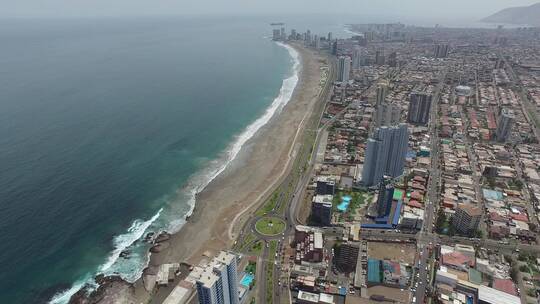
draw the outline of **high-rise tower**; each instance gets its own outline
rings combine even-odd
[[[373,133],[372,138],[368,139],[362,176],[362,183],[366,186],[370,187],[379,183],[385,175],[395,178],[403,174],[403,170],[405,165],[405,160],[408,147],[408,130],[406,124],[401,124],[397,126],[387,127],[386,126],[378,128]]]
[[[339,56],[338,73],[338,81],[343,83],[347,83],[349,80],[351,61],[350,57],[346,56],[341,56],[340,58]]]

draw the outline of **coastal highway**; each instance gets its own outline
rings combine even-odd
[[[302,161],[307,164],[307,168],[303,173],[295,188],[294,194],[289,204],[286,215],[289,225],[295,226],[299,224],[298,215],[298,209],[299,203],[303,197],[303,192],[310,181],[316,158],[317,150],[318,152],[320,146],[321,136],[326,129],[330,125],[329,123],[333,122],[338,115],[337,115],[318,129],[317,132],[314,144],[313,143],[312,153],[305,156],[309,156],[309,158]],[[328,77],[324,87],[319,96],[323,104],[321,113],[319,114],[318,124],[320,124],[325,107],[331,96],[330,92],[331,92],[334,82],[337,76],[337,63],[335,57],[329,57],[330,64]]]
[[[281,176],[265,189],[265,191],[259,194],[257,198],[249,205],[236,214],[228,228],[228,235],[229,239],[238,242],[249,232],[249,226],[258,220],[254,215],[253,209],[262,202],[266,202],[276,191],[279,191],[278,202],[273,212],[281,208],[277,208],[283,204],[283,200],[286,196],[283,190],[291,182],[293,175],[292,169],[299,156],[296,148],[303,139],[304,131],[310,127],[309,122],[312,116],[310,111],[306,111],[299,125],[292,142],[289,148],[287,160],[281,171],[277,176]],[[331,63],[329,67],[329,74],[325,86],[319,94],[319,100],[323,100],[322,97],[327,95],[335,78],[335,73],[336,66],[333,58],[327,57]],[[244,217],[248,217],[245,221],[243,226],[239,230],[238,234],[235,234],[235,228],[238,228],[236,223]],[[322,105],[319,120],[321,116],[325,106]],[[295,45],[296,47],[303,48],[301,45]],[[316,105],[313,109],[317,109]]]
[[[301,223],[298,219],[298,208],[303,197],[303,192],[307,186],[310,180],[312,171],[315,163],[316,155],[320,145],[321,136],[328,124],[318,128],[311,152],[298,156],[303,158],[298,160],[302,164],[306,164],[306,168],[297,180],[292,197],[291,197],[287,207],[285,212],[285,216],[288,228],[285,233],[285,240],[289,240],[294,234],[294,227]],[[332,56],[328,56],[329,66],[328,76],[325,84],[318,97],[319,101],[317,103],[320,107],[320,113],[317,113],[318,118],[314,124],[315,129],[319,125],[327,103],[331,96],[331,91],[337,75],[337,60]],[[290,298],[290,288],[281,288],[277,287],[275,291],[274,297],[274,303],[280,303],[281,292],[287,292],[287,298]],[[276,267],[274,276],[277,278],[281,277],[282,267]],[[306,130],[306,132],[312,132],[312,130]]]
[[[284,217],[287,225],[284,234],[277,236],[282,246],[294,233],[294,227],[298,222],[296,219],[296,209],[302,189],[309,181],[311,170],[305,170],[299,177],[294,171],[290,170],[280,183],[279,188],[281,192],[278,195],[278,201],[273,211],[268,214],[280,217]],[[318,99],[311,117],[307,117],[307,121],[303,122],[297,133],[297,137],[303,135],[303,144],[307,144],[307,132],[314,132],[308,128],[311,128],[311,119],[316,120],[312,123],[314,128],[320,123],[325,107],[326,103],[329,99],[333,83],[336,78],[336,59],[328,55],[329,65],[328,77],[325,84],[317,97]],[[267,268],[271,264],[267,262],[269,253],[265,245],[262,254],[257,272],[258,303],[267,303],[267,287],[266,282]],[[280,303],[281,293],[283,290],[289,292],[289,288],[279,288],[278,283],[282,268],[280,254],[276,259],[276,263],[272,263],[273,271],[273,303]],[[299,153],[291,158],[291,163],[288,167],[294,167],[294,163],[305,164],[311,169],[313,166],[313,161],[316,151],[314,147],[312,153]],[[285,192],[291,182],[296,183],[292,197],[290,197],[290,201],[286,201],[287,196]],[[249,224],[244,227],[242,235],[247,232],[246,229],[253,230],[254,224],[260,217],[254,217]],[[320,140],[321,129],[319,129],[315,139],[315,147],[319,146]],[[282,204],[288,204],[284,214],[279,214]],[[258,237],[267,241],[277,237],[266,237],[257,234]],[[296,144],[296,137],[291,148],[292,150]]]

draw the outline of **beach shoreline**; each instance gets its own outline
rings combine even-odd
[[[160,248],[151,253],[149,263],[141,278],[132,284],[118,280],[107,281],[107,286],[101,286],[98,303],[116,303],[128,300],[136,303],[147,302],[153,294],[149,287],[147,278],[154,274],[159,266],[166,263],[185,263],[193,265],[221,250],[230,248],[241,229],[253,211],[264,202],[266,198],[288,171],[298,145],[298,135],[303,127],[305,118],[310,116],[318,99],[321,77],[321,68],[324,57],[316,52],[298,45],[288,44],[298,52],[301,64],[296,86],[290,99],[280,111],[276,111],[271,119],[256,132],[242,147],[238,155],[225,170],[216,177],[197,195],[195,207],[183,227],[160,244]],[[82,303],[73,301],[75,297],[69,302]]]

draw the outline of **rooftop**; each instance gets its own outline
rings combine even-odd
[[[479,299],[488,303],[495,304],[520,304],[521,302],[520,298],[502,291],[501,291],[481,285],[478,287],[479,295]]]

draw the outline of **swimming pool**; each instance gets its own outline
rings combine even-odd
[[[393,199],[393,200],[400,201],[398,200],[403,200],[404,192],[403,190],[396,188],[395,190],[394,188]]]
[[[337,209],[342,212],[345,212],[350,204],[350,202],[352,199],[352,197],[347,195],[345,196],[343,196],[342,199],[341,203],[337,206]]]
[[[243,278],[241,279],[240,284],[248,288],[254,279],[254,275],[250,274],[245,274]]]

